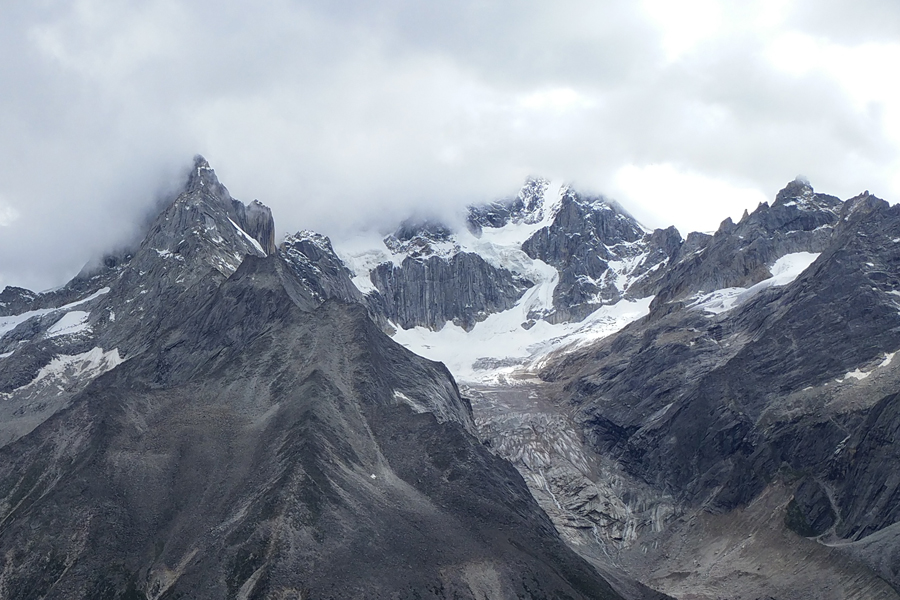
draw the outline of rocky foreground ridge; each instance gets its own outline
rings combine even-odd
[[[618,204],[546,180],[530,179],[516,197],[472,207],[460,226],[413,218],[367,248],[345,247],[313,232],[298,232],[276,247],[269,209],[234,201],[200,158],[182,194],[156,219],[140,247],[118,253],[50,295],[10,287],[0,292],[0,491],[3,495],[1,591],[8,597],[341,597],[662,597],[649,587],[677,598],[899,598],[900,581],[900,480],[896,476],[900,372],[900,213],[868,192],[844,202],[797,180],[736,223],[727,218],[713,234],[645,229]],[[443,363],[453,371],[404,350],[385,336]]]
[[[472,400],[480,432],[497,453],[514,462],[566,540],[598,566],[612,563],[655,588],[677,597],[894,598],[900,585],[900,549],[897,532],[900,483],[891,464],[898,450],[894,406],[900,375],[894,357],[900,346],[900,212],[867,192],[847,201],[815,192],[809,183],[798,179],[736,223],[727,218],[713,234],[692,233],[684,240],[674,228],[646,231],[617,204],[534,179],[514,198],[470,209],[465,231],[426,222],[414,235],[408,222],[401,228],[406,246],[384,241],[394,260],[377,268],[401,272],[410,262],[477,254],[534,284],[520,293],[511,309],[483,307],[477,323],[420,321],[416,336],[402,329],[394,336],[414,349],[448,361],[466,354],[453,368]],[[410,275],[407,285],[414,289],[454,290],[455,279],[436,277],[424,282]],[[469,331],[463,339],[480,345],[481,359],[447,332],[458,324]],[[520,337],[531,346],[508,348],[502,340]],[[375,274],[367,298],[384,293]],[[368,263],[352,255],[345,259],[355,271]],[[545,329],[543,339],[522,333]],[[628,307],[646,307],[616,319]]]
[[[51,296],[6,289],[0,328],[0,424],[0,598],[622,598],[593,567],[567,547],[510,463],[492,454],[476,437],[471,408],[444,367],[411,353],[382,333],[326,239],[303,232],[274,247],[272,214],[258,202],[247,207],[230,197],[204,159],[198,158],[183,192],[155,219],[138,248],[105,259],[97,271],[83,273]],[[659,597],[640,587],[640,597]]]

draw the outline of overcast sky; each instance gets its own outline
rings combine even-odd
[[[235,197],[248,202],[256,197],[273,208],[280,234],[309,227],[339,238],[347,228],[386,224],[417,208],[448,215],[466,204],[514,194],[529,174],[558,178],[617,199],[649,227],[675,224],[683,232],[714,229],[721,220],[770,199],[788,181],[802,173],[818,190],[847,198],[866,189],[892,202],[900,201],[900,3],[895,0],[655,0],[457,1],[383,0],[273,0],[266,2],[40,0],[0,3],[0,286],[12,284],[38,289],[63,284],[87,260],[133,235],[140,220],[158,208],[157,199],[178,184],[196,152],[205,155]]]

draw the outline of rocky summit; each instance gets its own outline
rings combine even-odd
[[[326,238],[303,231],[274,246],[272,213],[258,202],[247,206],[232,198],[206,162],[198,157],[183,192],[155,219],[137,248],[81,275],[51,296],[7,288],[2,326],[2,445],[0,456],[0,598],[622,598],[598,571],[565,544],[513,465],[492,453],[477,436],[471,407],[444,366],[415,355],[385,335]]]
[[[410,217],[366,246],[301,230],[276,244],[274,216],[265,205],[234,200],[205,160],[197,156],[184,186],[132,247],[100,258],[58,290],[42,293],[7,286],[0,299],[0,598],[350,598],[899,599],[900,571],[900,361],[900,209],[867,193],[842,201],[798,179],[736,223],[727,218],[716,232],[682,235],[673,227],[648,231],[616,202],[540,178],[529,179],[517,195],[471,206],[459,224]]]

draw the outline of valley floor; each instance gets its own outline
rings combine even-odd
[[[748,506],[722,515],[679,506],[673,499],[628,475],[611,459],[597,455],[580,439],[578,424],[569,410],[552,402],[553,386],[531,380],[514,385],[463,385],[462,392],[470,399],[481,438],[498,454],[514,463],[566,542],[599,569],[628,598],[654,598],[650,590],[622,576],[622,572],[657,591],[682,600],[757,599],[900,600],[900,594],[869,569],[850,560],[839,550],[795,534],[784,527],[784,515],[793,487],[776,481]]]

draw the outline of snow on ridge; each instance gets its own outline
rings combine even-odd
[[[100,289],[92,294],[80,300],[75,301],[71,303],[59,307],[59,310],[64,310],[76,307],[95,299],[102,295],[109,293],[110,289],[109,287],[105,287]]]
[[[71,335],[91,330],[88,321],[90,312],[76,311],[67,312],[50,327],[46,333],[46,338],[52,338],[67,335]]]
[[[562,199],[570,189],[568,185],[558,180],[549,181],[549,185],[545,188],[544,195],[542,199],[543,211],[543,218],[541,221],[541,226],[548,226],[552,223],[560,209],[562,203]]]
[[[762,291],[771,287],[779,287],[787,285],[792,282],[804,272],[818,257],[821,253],[797,252],[783,256],[770,266],[769,270],[772,276],[748,288],[735,287],[731,288],[725,288],[711,292],[698,294],[689,308],[715,314],[726,312],[744,303]]]
[[[284,239],[284,243],[288,243],[302,241],[309,241],[321,249],[327,251],[329,248],[329,244],[328,237],[312,230],[304,229],[292,234],[286,235]]]
[[[229,217],[228,220],[235,228],[252,246],[256,250],[263,256],[268,256],[264,250],[259,242],[245,231]]]

